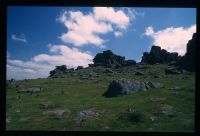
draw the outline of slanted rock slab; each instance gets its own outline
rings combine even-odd
[[[40,92],[44,89],[40,87],[33,87],[31,88],[25,88],[17,91],[20,93],[22,92],[31,93]]]
[[[141,90],[145,91],[145,90],[154,88],[158,88],[162,87],[162,84],[158,83],[150,82],[149,81],[145,82],[140,82],[136,80],[132,79],[133,80],[127,79],[122,79],[118,80],[113,80],[110,84],[107,91],[104,94],[104,96],[108,97],[112,97],[115,96],[131,94]]]
[[[92,118],[93,117],[94,118],[99,117],[99,113],[97,112],[95,112],[91,110],[84,110],[79,112],[78,111],[77,116],[80,121],[86,120],[88,118]]]

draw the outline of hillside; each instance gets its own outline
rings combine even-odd
[[[167,64],[156,64],[152,65],[144,64],[137,64],[129,66],[117,68],[109,68],[101,66],[83,68],[70,72],[64,74],[63,76],[55,78],[49,78],[15,81],[10,82],[7,86],[6,105],[6,130],[22,130],[75,131],[154,131],[192,132],[194,131],[195,87],[195,73],[185,71],[181,73],[171,74],[166,74],[166,69],[175,67],[169,63]],[[138,91],[132,94],[114,97],[106,97],[102,95],[106,92],[111,81],[121,79],[134,79],[142,82],[147,81],[158,82],[162,84],[163,88],[155,88],[144,91]],[[18,91],[27,88],[31,88],[40,88],[41,91],[29,93]],[[138,72],[143,74],[135,74]]]

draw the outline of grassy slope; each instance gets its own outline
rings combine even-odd
[[[123,69],[122,73],[116,74],[112,76],[101,76],[93,80],[83,80],[78,76],[73,76],[67,75],[63,78],[30,80],[23,82],[21,88],[25,87],[40,86],[44,87],[44,92],[38,93],[34,93],[31,95],[28,93],[16,93],[14,86],[7,87],[7,93],[6,97],[7,101],[6,106],[6,113],[7,119],[11,121],[5,125],[8,130],[40,130],[79,131],[126,131],[194,131],[194,103],[195,81],[194,74],[180,75],[164,75],[164,69],[168,65],[155,65],[153,66],[148,66],[151,68],[140,70],[147,74],[143,76],[138,76],[134,75],[135,67],[127,67]],[[152,89],[148,91],[141,91],[130,95],[110,98],[103,97],[102,95],[106,90],[111,80],[120,78],[135,79],[142,81],[156,81],[163,84],[165,88],[157,89]],[[93,118],[87,120],[84,127],[80,127],[76,116],[78,111],[89,109],[99,112],[101,116],[97,119]],[[126,112],[126,109],[131,107],[133,108],[142,115],[144,121],[136,123],[127,120],[123,120],[119,118],[121,114]],[[46,116],[42,115],[42,112],[53,109],[67,109],[71,112],[64,115],[62,119],[55,119],[50,116]],[[173,117],[161,113],[162,104],[173,106]],[[47,109],[41,109],[39,106],[39,102],[50,101],[53,105]],[[101,72],[102,68],[94,68],[92,69],[82,69],[77,73],[89,73],[91,70]],[[169,90],[168,88],[177,86],[183,88],[178,91],[178,94],[172,94],[173,90]],[[148,74],[150,72],[156,72],[163,76],[162,78],[154,78]],[[154,122],[149,118],[155,117]],[[21,99],[17,98],[21,95]],[[20,109],[20,113],[16,111]],[[187,78],[182,79],[183,76]],[[153,100],[158,98],[158,100]]]

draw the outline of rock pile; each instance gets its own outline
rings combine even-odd
[[[53,78],[64,77],[62,76],[66,73],[74,73],[75,72],[73,68],[69,69],[68,70],[66,65],[62,65],[60,66],[56,66],[56,68],[54,70],[50,71],[50,76],[49,77]]]
[[[123,66],[131,66],[136,64],[136,61],[132,60],[125,60],[125,57],[119,56],[120,55],[116,55],[110,50],[106,50],[108,51],[103,51],[103,53],[98,53],[93,60],[94,64],[89,64],[90,67],[99,66],[104,66],[110,68],[117,68]]]
[[[170,53],[163,49],[161,50],[162,49],[158,46],[152,46],[151,50],[148,54],[148,52],[144,52],[142,57],[142,61],[141,62],[149,64],[154,64],[159,63],[163,64],[165,63],[169,63],[173,61],[178,61],[180,58],[181,57],[177,55],[179,54],[175,52],[171,53]]]

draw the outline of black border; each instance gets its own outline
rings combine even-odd
[[[200,69],[199,63],[199,59],[200,42],[198,24],[200,23],[199,18],[199,13],[198,15],[199,10],[200,0],[4,0],[0,2],[0,13],[1,15],[0,28],[0,80],[0,134],[1,136],[8,135],[17,135],[21,136],[26,135],[24,136],[35,135],[46,135],[50,136],[57,135],[111,135],[132,135],[137,136],[150,135],[155,136],[164,135],[168,136],[172,135],[181,136],[200,136],[200,130],[199,126],[200,118],[199,113],[200,115],[200,105],[199,101],[200,97],[199,86],[200,88],[200,82],[198,82],[200,77],[199,69]],[[119,7],[155,7],[186,8],[197,8],[197,40],[196,65],[196,80],[195,103],[196,108],[195,111],[195,133],[169,132],[100,132],[86,131],[88,132],[82,131],[69,131],[65,132],[55,131],[6,131],[5,121],[6,117],[6,60],[6,56],[7,52],[6,48],[7,30],[7,6],[105,6],[110,7],[108,6]]]

